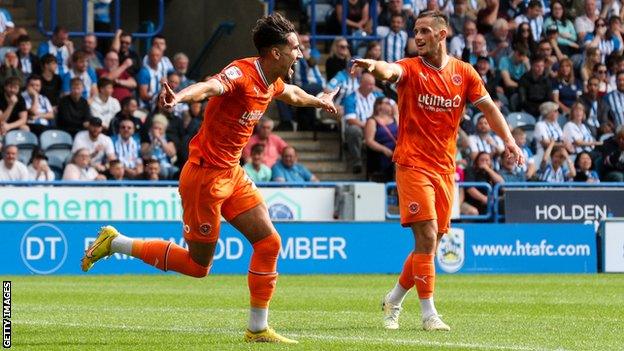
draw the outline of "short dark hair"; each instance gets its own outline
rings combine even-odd
[[[527,6],[527,8],[542,7],[542,4],[540,0],[530,0]]]
[[[5,80],[4,85],[5,87],[11,85],[16,85],[21,86],[22,81],[21,80],[21,79],[16,76],[11,76]]]
[[[122,165],[122,162],[118,159],[114,159],[110,161],[109,162],[109,168],[113,168],[111,167],[118,165]]]
[[[161,34],[157,34],[153,36],[151,40],[151,44],[153,45],[154,41],[157,39],[162,39],[166,41],[166,38]]]
[[[53,35],[55,35],[61,32],[68,32],[68,29],[64,26],[57,25],[54,29],[53,31]]]
[[[428,10],[420,13],[419,14],[416,18],[416,20],[420,19],[421,18],[433,18],[436,23],[442,25],[446,27],[448,27],[448,19],[446,15],[442,12],[438,10]]]
[[[545,57],[544,56],[540,54],[535,54],[537,55],[532,56],[530,60],[530,64],[532,64],[536,63],[540,61],[544,62],[545,61]]]
[[[261,154],[264,152],[265,148],[263,144],[258,143],[258,144],[253,145],[251,149],[251,154]]]
[[[271,47],[278,45],[283,45],[288,43],[287,38],[290,33],[296,33],[294,25],[288,20],[278,13],[275,13],[258,19],[255,26],[252,31],[254,44],[259,54],[262,55],[266,53]]]
[[[51,54],[46,54],[41,57],[41,65],[43,66],[52,63],[58,63],[58,62],[55,56]]]
[[[113,86],[114,84],[114,82],[110,79],[106,78],[102,77],[104,78],[100,78],[97,82],[97,88],[100,89],[101,89],[109,85]]]
[[[24,42],[30,42],[31,40],[29,36],[24,34],[22,35],[20,35],[16,40],[16,44],[18,45]]]
[[[129,96],[122,99],[121,103],[121,107],[123,108],[130,104],[131,101],[136,101],[136,97],[135,99],[133,96]]]
[[[88,57],[87,53],[81,50],[78,50],[74,52],[71,57],[71,62],[76,62],[80,60],[87,60],[88,58]]]
[[[76,77],[75,77],[70,80],[70,87],[76,84],[84,85],[82,84],[84,84],[82,80],[80,78]]]
[[[42,77],[36,74],[33,74],[29,76],[26,81],[28,84],[30,81],[37,80],[38,80],[42,82]]]

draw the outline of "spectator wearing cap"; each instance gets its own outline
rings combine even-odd
[[[535,40],[540,40],[544,26],[543,10],[543,6],[540,0],[530,0],[526,8],[525,14],[517,16],[514,20],[517,25],[524,23],[528,23],[530,27],[532,35]]]
[[[320,180],[303,165],[298,163],[296,151],[292,146],[288,146],[283,151],[281,160],[276,163],[272,168],[272,180],[278,182],[317,182]]]
[[[26,90],[21,95],[24,100],[26,108],[28,112],[28,117],[27,124],[30,130],[38,136],[50,126],[54,121],[54,110],[49,100],[44,96],[40,94],[42,83],[41,77],[34,74],[27,79],[27,83]]]
[[[36,150],[32,155],[29,164],[27,168],[29,175],[29,179],[36,181],[51,181],[55,180],[55,175],[47,163],[48,159],[44,152],[40,150]]]
[[[24,181],[30,179],[28,169],[23,163],[18,160],[18,149],[16,145],[5,145],[3,149],[3,156],[0,162],[0,181]]]
[[[578,37],[574,25],[567,15],[565,9],[561,0],[551,0],[551,12],[549,17],[544,22],[544,26],[546,29],[547,38],[550,33],[557,33],[556,43],[565,55],[571,55],[578,52],[579,46],[577,42]]]
[[[113,81],[106,78],[102,78],[97,82],[98,89],[98,93],[94,98],[90,105],[91,115],[100,118],[102,121],[104,132],[108,132],[110,126],[110,122],[121,109],[119,101],[112,96],[113,90]]]
[[[88,129],[77,133],[74,139],[72,150],[73,153],[81,149],[85,149],[89,152],[91,165],[99,172],[104,172],[106,168],[106,163],[111,160],[116,159],[116,156],[113,144],[111,138],[103,134],[102,133],[102,122],[100,118],[96,117],[91,117],[88,122]]]
[[[87,121],[91,118],[91,114],[88,102],[82,95],[83,89],[84,87],[82,81],[78,78],[74,78],[70,83],[70,94],[61,98],[58,108],[58,112],[56,121],[57,127],[69,133],[74,136],[79,132],[85,129],[88,125]]]
[[[78,181],[85,181],[106,180],[106,177],[98,172],[96,168],[92,166],[91,154],[87,148],[80,148],[74,151],[73,150],[73,155],[70,163],[66,165],[62,178],[63,180]]]
[[[272,179],[272,174],[271,170],[267,165],[263,163],[263,154],[265,150],[264,145],[260,144],[255,144],[251,149],[251,154],[250,161],[245,164],[243,168],[250,179],[256,183],[261,182],[268,182]]]
[[[534,116],[539,116],[539,106],[544,102],[549,101],[552,95],[552,85],[550,79],[545,73],[545,65],[544,58],[540,56],[536,56],[531,59],[531,69],[523,75],[518,84],[519,86],[519,91],[520,107],[525,111]]]
[[[112,140],[115,152],[118,159],[122,164],[125,170],[125,174],[130,178],[138,178],[143,172],[143,164],[140,153],[141,148],[139,136],[135,134],[135,127],[134,122],[130,119],[122,119],[119,124],[119,133],[112,136]]]
[[[77,51],[72,54],[71,61],[71,68],[67,73],[62,76],[62,88],[63,94],[69,94],[71,87],[70,85],[73,78],[79,78],[83,85],[82,96],[90,102],[97,94],[97,77],[95,71],[88,66],[87,54],[82,51]]]
[[[537,151],[535,159],[538,160],[542,160],[544,151],[549,145],[551,141],[554,141],[556,146],[563,144],[563,131],[558,123],[559,109],[559,105],[551,101],[543,102],[539,107],[539,112],[542,117],[542,119],[535,124],[534,138],[537,142]]]
[[[17,38],[17,44],[16,42],[18,48],[17,53],[19,61],[19,67],[26,77],[30,76],[32,74],[41,74],[41,67],[39,58],[31,52],[32,50],[32,45],[30,37],[27,35],[22,35]]]
[[[176,148],[175,143],[167,139],[166,132],[169,122],[165,115],[159,113],[153,116],[150,129],[146,136],[143,137],[141,141],[141,154],[144,159],[154,159],[158,161],[160,165],[161,178],[170,179],[178,171],[178,167],[174,166],[176,159]]]
[[[4,92],[0,94],[0,135],[5,135],[8,131],[16,129],[28,130],[27,121],[28,114],[23,97],[19,95],[20,83],[19,78],[15,77],[9,77],[4,83]]]
[[[288,145],[282,138],[272,132],[274,127],[274,123],[272,119],[268,118],[262,118],[257,125],[255,134],[251,136],[249,141],[243,150],[243,159],[248,163],[252,160],[251,149],[257,144],[264,146],[262,162],[270,168],[276,163],[283,151]]]
[[[74,51],[73,43],[70,41],[67,28],[60,26],[55,27],[52,38],[46,42],[42,42],[39,46],[37,54],[40,58],[47,54],[50,54],[56,58],[58,64],[55,73],[62,77],[65,74],[69,71],[69,60]]]
[[[62,86],[62,78],[57,74],[55,72],[57,68],[57,60],[53,55],[47,54],[41,58],[41,71],[42,85],[41,94],[47,97],[50,102],[55,109],[59,104]]]
[[[96,71],[99,79],[104,78],[112,80],[114,84],[112,96],[119,101],[121,101],[125,98],[134,95],[134,89],[136,89],[137,85],[136,79],[128,73],[128,69],[133,65],[132,60],[128,58],[120,64],[118,52],[113,51],[109,51],[104,58],[104,67],[101,69]]]

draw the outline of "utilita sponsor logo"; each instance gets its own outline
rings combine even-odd
[[[452,99],[443,97],[438,95],[426,94],[419,94],[418,98],[418,102],[423,108],[436,111],[447,111],[451,108],[459,108],[461,104],[461,98],[459,95],[455,95]]]

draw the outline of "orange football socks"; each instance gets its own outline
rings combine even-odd
[[[274,292],[278,274],[276,270],[278,256],[281,245],[281,241],[280,237],[277,233],[274,233],[253,244],[253,252],[250,263],[248,275],[248,285],[250,292],[250,303],[252,308],[267,308]]]
[[[205,267],[195,262],[191,257],[188,250],[181,247],[170,241],[158,240],[151,240],[147,241],[139,240],[134,240],[132,244],[132,256],[139,258],[146,263],[164,271],[172,270],[186,275],[198,278],[204,277],[208,274],[210,267]]]
[[[422,299],[430,299],[433,295],[435,283],[435,275],[434,254],[422,254],[414,253],[412,256],[412,264],[413,280],[415,283],[419,298]]]

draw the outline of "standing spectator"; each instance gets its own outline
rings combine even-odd
[[[374,165],[374,170],[369,169],[368,172],[375,177],[374,181],[387,182],[394,180],[394,165],[392,161],[393,152],[396,146],[396,142],[398,130],[398,124],[394,115],[393,106],[388,98],[379,98],[375,101],[374,112],[371,118],[367,119],[364,131],[364,140],[367,147],[372,151],[378,154],[376,165]],[[368,153],[367,157],[373,157],[372,153]]]
[[[494,23],[498,17],[500,2],[499,0],[485,0],[485,6],[478,10],[477,15],[477,25],[479,32],[483,33],[487,33],[491,31]]]
[[[124,166],[120,160],[112,160],[109,164],[109,169],[107,175],[107,180],[121,181],[126,180],[125,171],[125,170]]]
[[[51,181],[55,180],[55,174],[50,168],[47,162],[48,159],[44,152],[40,150],[34,151],[31,157],[30,162],[27,168],[29,175],[29,180],[42,181]]]
[[[492,169],[492,160],[489,153],[485,152],[480,152],[474,159],[473,166],[468,169],[465,175],[465,182],[485,182],[493,186],[498,183],[503,182],[503,178]],[[488,201],[487,190],[483,188],[470,187],[466,191],[466,202],[479,210],[479,214],[486,214],[488,207]]]
[[[251,149],[251,161],[246,163],[243,168],[249,177],[254,183],[263,182],[268,182],[272,179],[272,174],[271,170],[267,165],[263,163],[263,153],[265,149],[264,145],[260,144],[255,144]]]
[[[140,106],[149,110],[153,110],[158,95],[161,87],[161,83],[166,80],[166,74],[163,75],[161,69],[163,56],[161,48],[154,46],[150,50],[148,56],[148,62],[142,67],[137,76],[138,90],[140,101]]]
[[[283,151],[288,145],[282,138],[272,132],[274,127],[274,123],[272,119],[268,118],[262,118],[257,125],[255,134],[251,136],[249,141],[243,150],[243,157],[247,164],[250,160],[252,147],[259,143],[264,146],[262,162],[270,168],[277,162]]]
[[[159,76],[166,77],[169,72],[174,70],[174,67],[170,59],[166,56],[166,52],[167,46],[165,37],[157,33],[152,39],[152,47],[158,48],[161,52],[161,58],[158,62],[157,68],[152,66],[152,68],[158,71]],[[150,59],[149,55],[145,55],[142,61],[143,67],[150,65]]]
[[[616,128],[624,124],[624,71],[619,71],[616,76],[616,83],[617,89],[613,91],[606,95],[605,99],[609,107],[610,114],[610,118],[616,127]]]
[[[116,156],[121,163],[125,171],[123,172],[130,178],[138,178],[143,172],[143,163],[140,154],[141,147],[140,143],[140,139],[135,133],[135,127],[134,122],[130,119],[122,119],[119,124],[119,134],[113,135],[112,140]]]
[[[97,82],[98,92],[90,105],[91,116],[101,118],[104,132],[108,132],[110,124],[110,122],[121,109],[119,101],[112,96],[113,90],[113,83],[110,79],[102,78]]]
[[[542,119],[536,123],[535,128],[534,137],[537,142],[537,159],[541,161],[543,156],[544,150],[549,146],[551,142],[555,142],[557,147],[563,144],[563,132],[557,120],[559,115],[558,110],[558,105],[553,102],[545,102],[540,105],[539,109]]]
[[[325,63],[326,77],[328,82],[339,72],[345,69],[350,61],[351,57],[347,40],[342,37],[336,37],[332,43],[329,55]]]
[[[69,71],[69,60],[74,51],[73,43],[70,41],[67,28],[58,25],[54,30],[51,38],[49,41],[40,43],[37,55],[42,58],[46,54],[50,54],[56,57],[58,65],[55,73],[62,77],[66,73]]]
[[[91,155],[87,148],[80,148],[73,152],[72,161],[66,165],[62,178],[63,180],[78,181],[85,181],[106,180],[106,177],[98,172],[95,167],[92,166]]]
[[[550,81],[544,71],[545,67],[544,58],[540,56],[537,56],[531,59],[531,67],[530,71],[524,74],[518,83],[519,89],[520,107],[525,111],[535,116],[539,116],[539,106],[543,103],[549,100],[552,94],[552,86]]]
[[[70,83],[70,94],[61,98],[58,108],[58,113],[56,121],[57,127],[69,133],[73,136],[86,128],[91,117],[91,114],[88,102],[82,95],[83,89],[83,82],[78,78],[73,78]]]
[[[141,141],[141,154],[144,159],[154,159],[158,161],[160,165],[161,178],[169,179],[179,170],[174,165],[176,157],[176,149],[175,144],[167,139],[165,131],[166,131],[169,123],[166,116],[162,114],[157,114],[153,117],[151,127],[147,135]]]
[[[496,163],[498,157],[505,149],[505,145],[501,138],[493,133],[485,116],[480,116],[477,121],[476,128],[477,134],[469,136],[470,157],[473,162],[475,162],[477,155],[483,152],[490,154],[490,159]]]
[[[111,121],[110,124],[109,132],[112,136],[119,133],[119,125],[121,121],[125,119],[129,119],[133,121],[135,125],[135,133],[140,134],[143,132],[144,122],[139,118],[134,115],[138,109],[138,105],[137,100],[133,97],[128,97],[121,101],[121,109]]]
[[[24,100],[20,94],[19,96],[20,82],[18,77],[9,77],[4,83],[4,92],[0,94],[0,135],[5,135],[8,131],[16,129],[28,130],[27,121],[28,114]]]
[[[17,159],[18,153],[18,149],[16,145],[5,145],[3,149],[3,156],[0,162],[0,181],[25,181],[30,179],[28,170],[26,166],[21,162]]]
[[[558,183],[572,180],[576,175],[576,171],[574,165],[571,160],[565,147],[559,145],[555,146],[555,142],[554,140],[550,142],[543,155],[540,167],[539,176],[540,181],[545,182],[551,182]]]
[[[97,37],[93,34],[88,34],[83,37],[83,40],[81,50],[86,53],[87,62],[88,66],[95,71],[103,67],[102,62],[103,58],[101,53],[97,49]]]
[[[49,100],[44,96],[40,94],[41,91],[42,81],[40,76],[33,74],[28,79],[26,89],[21,95],[24,100],[28,115],[27,124],[30,130],[38,136],[50,126],[54,123],[54,110]]]
[[[560,62],[557,74],[557,79],[553,82],[552,89],[552,101],[558,104],[559,108],[563,114],[569,114],[572,106],[582,94],[582,86],[575,78],[572,61],[566,58]]]
[[[390,62],[394,62],[404,58],[408,39],[408,35],[405,30],[403,16],[399,14],[396,14],[391,17],[390,27],[377,27],[377,35],[381,36],[382,50],[382,57],[384,61]]]
[[[111,160],[116,159],[116,156],[113,144],[111,138],[103,134],[102,133],[102,121],[96,117],[91,117],[89,120],[87,129],[76,134],[73,144],[72,152],[76,152],[82,149],[86,149],[89,152],[91,165],[99,172],[104,172],[106,169],[106,163]]]
[[[295,149],[289,145],[283,151],[281,160],[276,163],[272,168],[272,180],[278,182],[317,182],[320,180],[303,165],[297,162],[297,155]]]
[[[598,9],[596,5],[596,0],[584,0],[584,14],[580,16],[575,19],[575,29],[577,33],[579,41],[584,42],[586,34],[594,32],[595,27],[594,25],[596,21],[599,17],[599,13]]]
[[[381,55],[382,51],[381,48],[381,44],[377,41],[373,40],[368,43],[366,52],[364,58],[367,59],[377,60],[381,60]]]
[[[599,49],[601,56],[601,62],[606,64],[606,59],[611,53],[620,51],[622,47],[621,37],[616,36],[608,29],[606,20],[602,18],[598,18],[595,23],[595,28],[593,32],[585,35],[584,42],[585,47],[596,47]]]
[[[624,126],[619,126],[614,136],[606,140],[603,150],[603,164],[604,180],[611,182],[624,182]]]
[[[79,78],[83,84],[82,96],[89,101],[93,99],[97,93],[97,77],[95,71],[87,65],[87,54],[82,51],[77,51],[72,54],[71,61],[72,62],[71,69],[66,74],[62,76],[62,86],[63,94],[70,94],[70,83],[73,78]]]
[[[346,97],[344,103],[345,109],[345,113],[344,117],[346,122],[345,135],[345,139],[347,146],[347,150],[353,164],[353,172],[357,174],[362,171],[362,158],[361,153],[363,138],[363,133],[366,121],[373,113],[373,108],[375,100],[379,97],[384,97],[381,93],[374,91],[375,85],[375,78],[370,72],[363,72],[358,90]]]
[[[134,89],[136,89],[137,85],[136,79],[128,73],[128,69],[132,66],[132,59],[126,59],[120,66],[119,61],[119,57],[116,51],[109,51],[106,55],[104,61],[104,68],[97,71],[98,79],[105,78],[112,80],[114,83],[112,96],[119,101],[121,101],[126,98],[134,95]]]
[[[173,64],[175,72],[179,75],[180,79],[180,89],[183,89],[192,84],[196,82],[188,78],[186,75],[188,71],[189,59],[187,55],[181,52],[177,52],[173,57]]]
[[[154,159],[149,159],[145,161],[144,173],[142,178],[143,180],[154,181],[158,181],[161,179],[161,175],[162,173],[160,164],[158,160]]]
[[[544,22],[544,27],[549,28],[552,24],[556,27],[558,35],[557,43],[563,53],[570,56],[578,52],[579,46],[577,43],[577,34],[574,25],[565,12],[563,4],[560,0],[551,0],[551,15]]]
[[[20,89],[24,84],[24,73],[20,70],[19,65],[20,62],[15,52],[10,51],[5,54],[3,65],[0,68],[0,84],[4,84],[7,79],[11,77],[16,77],[19,81]]]
[[[18,49],[17,53],[19,60],[19,68],[21,71],[27,77],[33,74],[41,74],[41,67],[39,58],[31,52],[32,48],[31,38],[27,35],[22,35],[17,38],[17,45]]]
[[[583,151],[577,155],[574,163],[576,170],[576,174],[573,180],[576,182],[599,183],[600,181],[599,177],[593,166],[593,160],[588,152]]]
[[[62,78],[57,74],[55,72],[57,68],[57,62],[55,57],[50,54],[46,54],[41,59],[41,63],[42,71],[41,75],[42,81],[42,85],[41,94],[47,97],[50,102],[55,109],[59,104],[62,87]]]
[[[502,57],[512,57],[513,52],[509,36],[509,26],[507,21],[502,18],[498,18],[494,23],[492,31],[493,32],[485,33],[487,48],[489,52],[488,56],[494,58],[495,62],[499,63]]]
[[[536,172],[535,159],[533,153],[527,144],[526,133],[521,127],[517,127],[512,130],[512,135],[516,143],[522,150],[525,161],[525,163],[520,167],[525,174],[526,179],[532,179]]]
[[[111,44],[111,51],[116,51],[119,56],[119,62],[124,62],[129,58],[133,64],[127,70],[129,75],[133,76],[138,73],[142,66],[142,62],[137,52],[132,49],[132,41],[133,39],[131,34],[118,29],[115,34],[115,36]]]
[[[580,97],[579,100],[585,107],[585,111],[588,111],[586,123],[592,135],[597,140],[601,133],[600,128],[603,123],[609,119],[610,108],[608,103],[603,99],[599,97],[599,86],[600,80],[596,77],[591,77],[587,84],[587,92]]]
[[[523,23],[528,23],[531,30],[532,37],[534,40],[538,40],[541,38],[544,27],[543,9],[541,1],[537,0],[530,0],[527,6],[525,14],[517,16],[515,19],[515,23],[519,25]]]
[[[461,58],[464,48],[470,43],[474,40],[474,36],[478,33],[477,30],[476,22],[469,19],[464,22],[463,29],[462,33],[459,33],[452,38],[449,45],[449,54],[457,58]]]
[[[602,142],[597,142],[592,135],[588,127],[585,125],[586,113],[584,105],[579,102],[577,102],[572,105],[570,116],[570,120],[564,125],[563,132],[563,139],[566,144],[570,153],[573,157],[582,152],[592,152],[595,146],[602,145]]]

